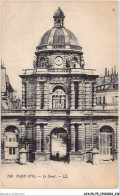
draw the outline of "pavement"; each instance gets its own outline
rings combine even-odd
[[[7,164],[2,164],[1,167],[1,182],[2,188],[7,188],[12,189],[10,188],[16,189],[14,188],[25,189],[23,188],[30,189],[42,189],[46,188],[44,189],[50,188],[48,189],[57,188],[61,189],[66,188],[72,188],[76,189],[80,188],[83,189],[90,188],[88,189],[97,188],[101,189],[113,188],[117,188],[118,186],[118,162],[119,161],[106,164],[93,165],[89,163],[73,162],[68,163],[52,161],[42,162],[38,163],[28,163],[25,165],[20,165],[15,163]]]

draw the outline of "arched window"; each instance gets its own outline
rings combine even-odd
[[[52,108],[55,109],[66,109],[66,94],[63,88],[59,86],[60,87],[58,87],[53,90],[52,97]]]
[[[19,136],[18,130],[15,126],[11,125],[7,127],[6,126],[5,133],[5,142],[4,140],[5,144],[5,150],[4,148],[5,152],[5,159],[10,159],[10,160],[14,159],[18,159],[19,157],[19,153],[18,138],[18,134]]]
[[[78,60],[75,56],[72,60],[72,68],[76,68],[77,62],[78,64]]]
[[[41,57],[40,62],[40,67],[45,68],[46,66],[46,61],[44,57]]]
[[[109,126],[103,126],[100,130],[100,155],[104,158],[102,159],[108,160],[106,159],[110,160],[108,159],[113,159],[114,142],[114,134],[113,129]]]

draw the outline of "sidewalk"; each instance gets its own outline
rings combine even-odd
[[[32,163],[28,163],[25,165],[20,165],[15,163],[13,164],[2,164],[1,168],[2,172],[1,171],[2,183],[2,187],[9,188],[117,188],[118,184],[118,162],[114,162],[111,164],[100,164],[96,166],[88,163],[85,163],[73,162],[69,164],[61,162],[58,162],[50,161],[48,162]],[[9,176],[12,175],[12,177]]]

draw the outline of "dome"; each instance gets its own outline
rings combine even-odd
[[[45,49],[75,49],[80,50],[81,48],[78,43],[78,41],[75,35],[69,30],[64,27],[64,17],[65,19],[64,13],[59,7],[57,11],[55,12],[53,17],[54,19],[54,27],[49,30],[43,35],[39,44],[37,47],[38,50]]]
[[[69,30],[64,28],[53,28],[49,30],[43,35],[43,36],[39,45],[40,46],[48,45],[49,46],[56,45],[61,46],[68,45],[79,46],[77,39],[73,33]]]

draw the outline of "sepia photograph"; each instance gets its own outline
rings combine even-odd
[[[118,11],[119,5],[118,1],[14,1],[3,1],[1,4],[1,188],[4,189],[117,189],[119,185],[119,138],[118,115],[119,109],[118,104],[119,100],[118,85],[118,32],[119,28],[118,17]]]

